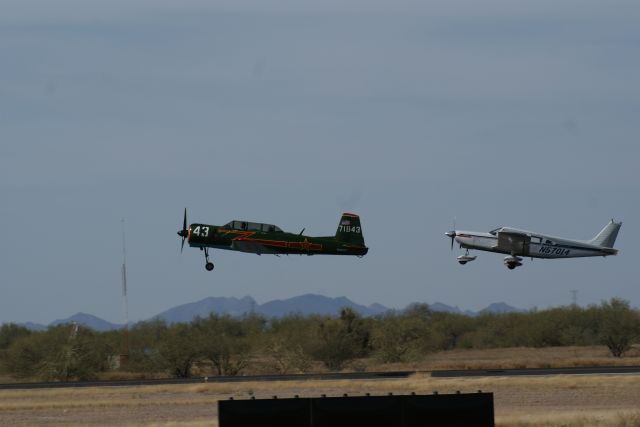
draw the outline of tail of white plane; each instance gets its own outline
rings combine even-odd
[[[595,245],[608,248],[613,248],[617,236],[623,222],[616,222],[612,219],[594,238],[589,241],[589,243]]]

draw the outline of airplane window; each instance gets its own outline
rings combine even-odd
[[[500,231],[502,227],[498,228],[497,228],[490,231],[489,233],[495,236],[497,233],[498,232]]]
[[[262,224],[262,231],[265,232],[274,232],[275,230],[275,226],[268,224]]]
[[[551,245],[555,244],[550,240],[547,240],[546,239],[545,244]]]

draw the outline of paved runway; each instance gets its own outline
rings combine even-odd
[[[418,371],[363,372],[345,373],[274,375],[240,376],[221,376],[143,380],[86,381],[82,382],[49,382],[15,383],[0,384],[0,389],[28,389],[51,388],[88,387],[115,387],[178,384],[270,381],[312,381],[335,380],[377,380],[406,378],[415,374],[430,375],[435,378],[474,377],[505,376],[575,375],[631,374],[640,374],[640,366],[609,366],[603,367],[540,368],[518,369],[455,370]]]

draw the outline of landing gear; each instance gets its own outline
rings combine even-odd
[[[457,257],[457,261],[462,265],[464,265],[468,262],[472,261],[476,259],[476,256],[471,256],[469,255],[469,251],[470,250],[466,249],[465,255],[461,255]]]
[[[204,247],[206,248],[201,248],[201,250],[204,250],[205,256],[205,262],[206,260],[205,268],[207,271],[211,271],[214,269],[214,265],[211,261],[210,263],[209,257],[208,248]]]
[[[511,255],[513,256],[508,256],[504,258],[504,264],[508,269],[512,270],[516,268],[517,267],[522,265],[522,258],[518,257],[519,256]]]

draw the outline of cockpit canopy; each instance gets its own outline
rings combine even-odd
[[[490,231],[489,232],[489,233],[495,236],[499,232],[503,229],[503,227],[499,227],[494,229]]]
[[[279,227],[271,224],[258,223],[245,221],[234,220],[224,225],[223,227],[229,229],[245,231],[273,232],[284,232]]]

